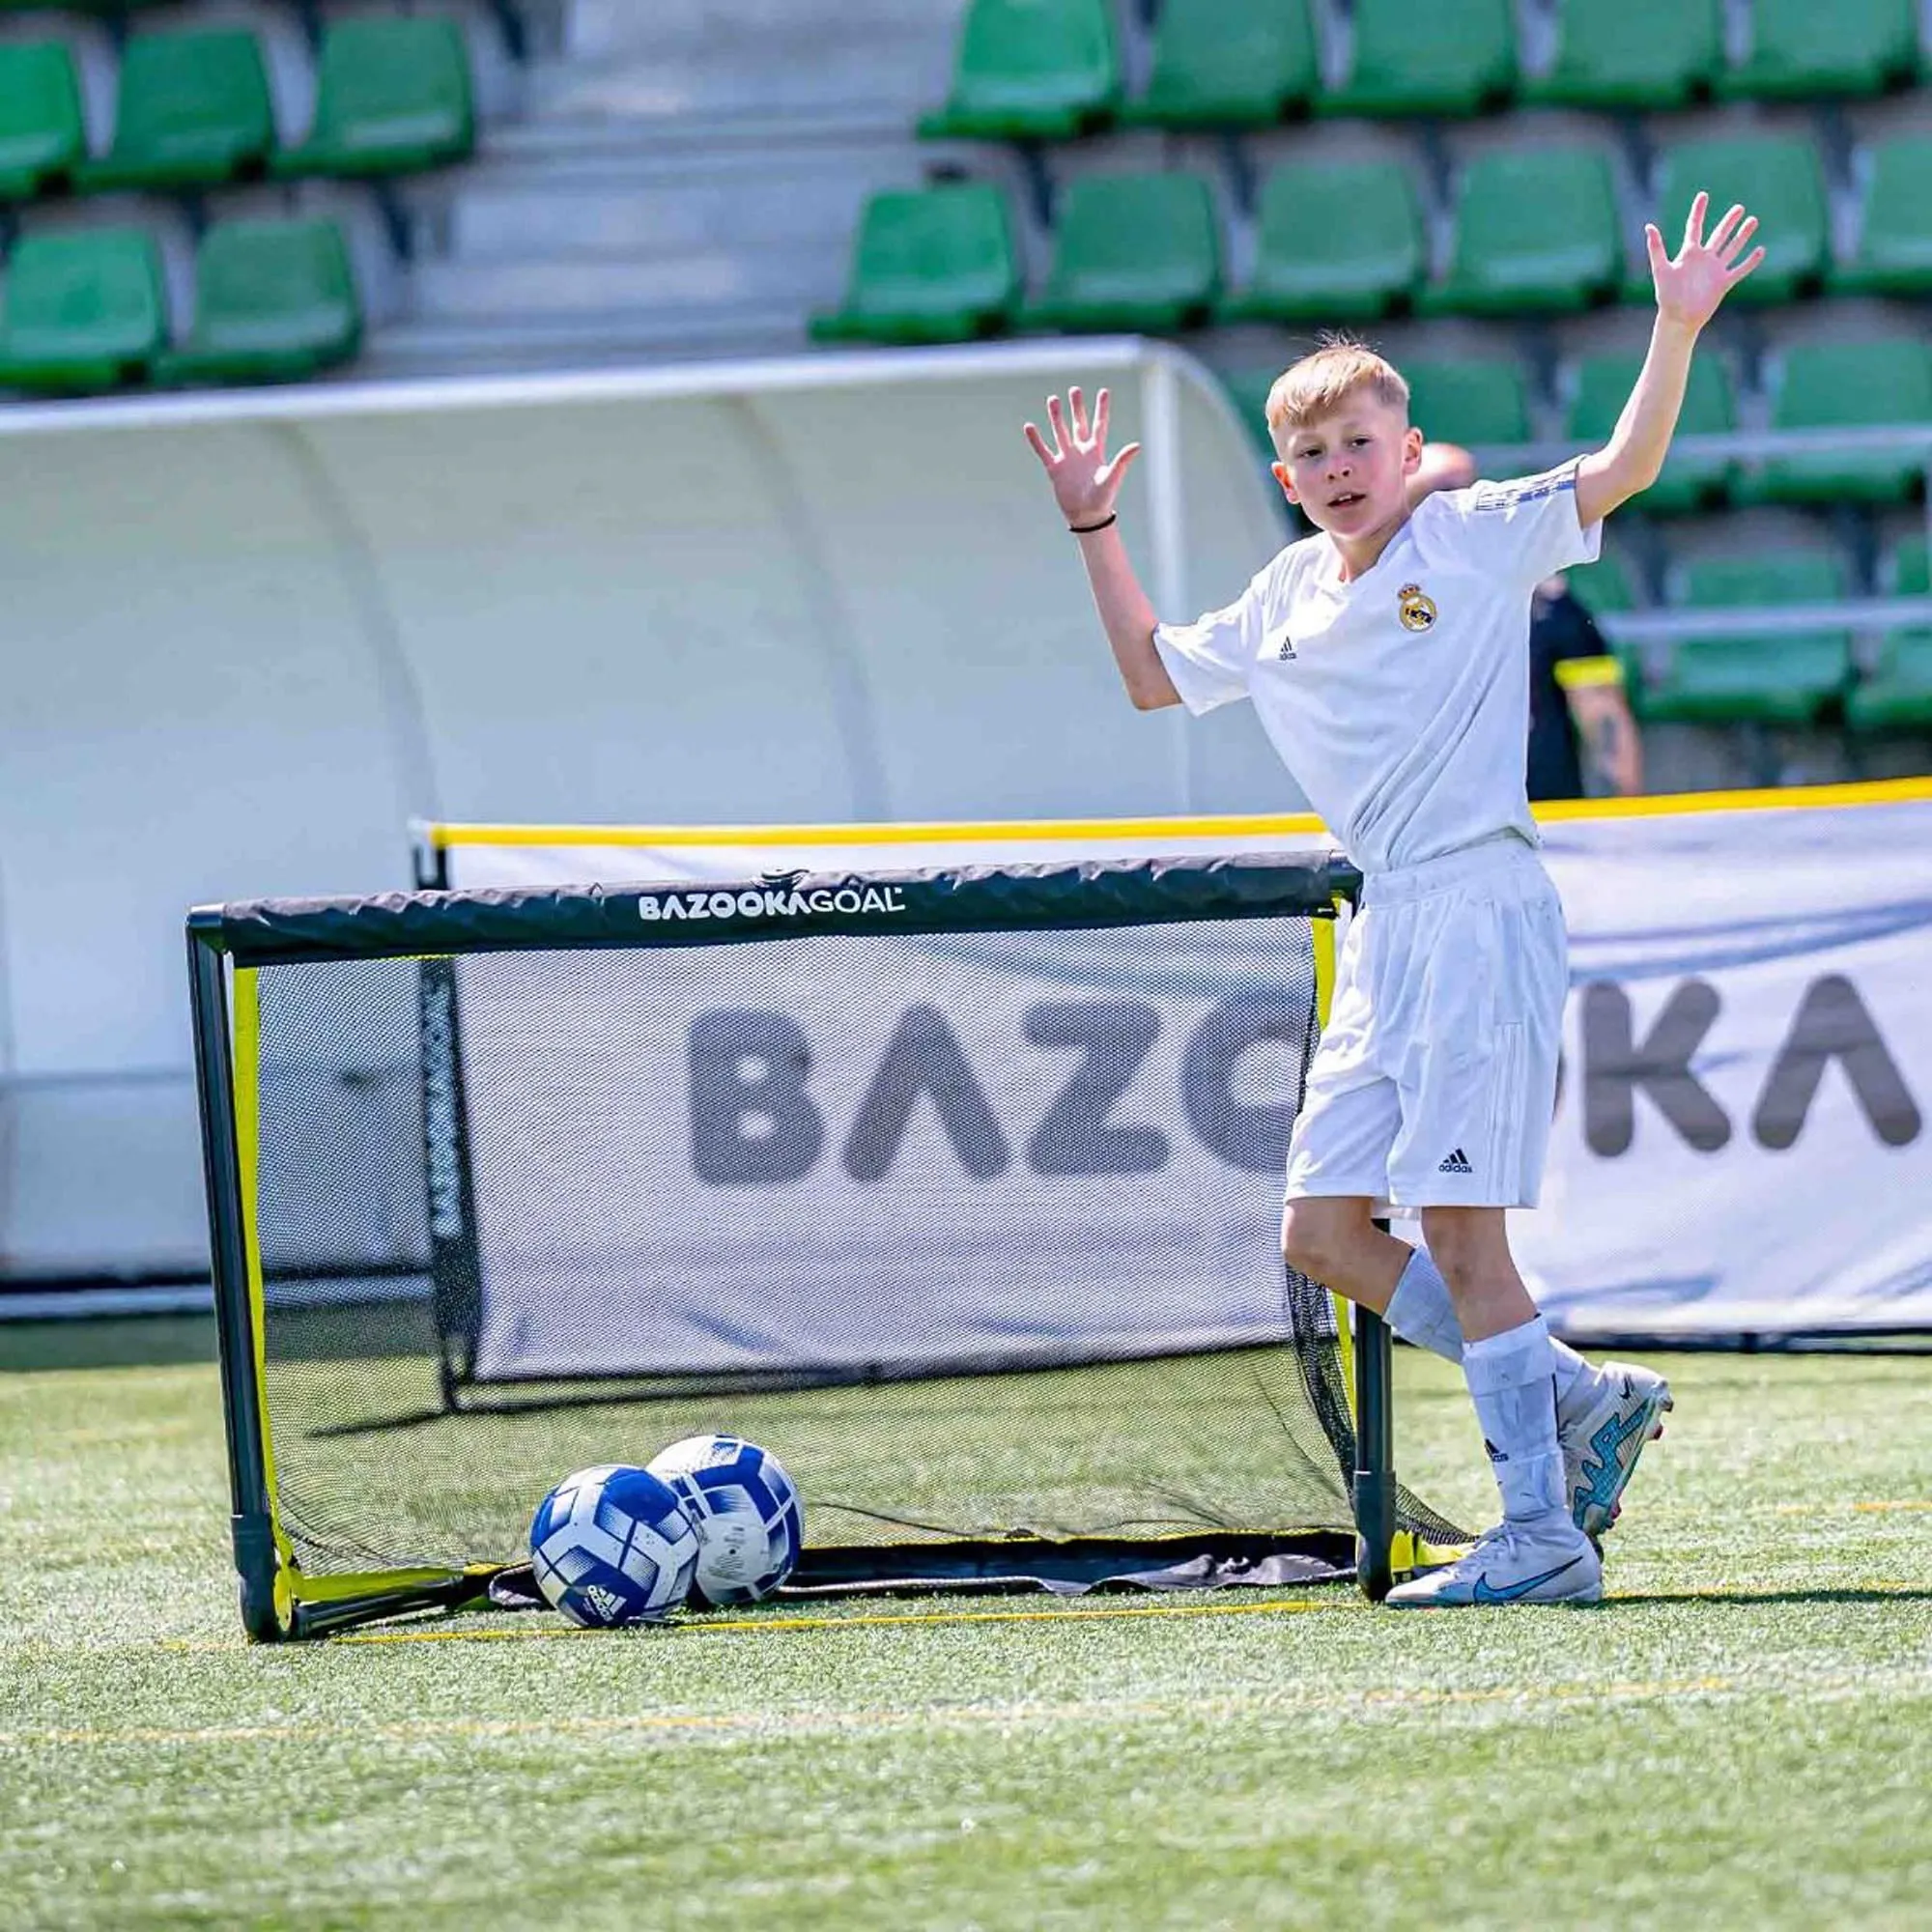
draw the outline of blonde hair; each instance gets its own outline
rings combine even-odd
[[[1378,403],[1406,413],[1410,396],[1407,382],[1385,358],[1355,338],[1336,335],[1322,338],[1321,346],[1293,364],[1273,384],[1265,407],[1266,423],[1278,450],[1296,432],[1322,417],[1333,414],[1356,392],[1367,389]]]

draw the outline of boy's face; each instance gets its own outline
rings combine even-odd
[[[1399,519],[1406,510],[1406,480],[1419,468],[1423,444],[1421,430],[1407,426],[1406,412],[1380,402],[1365,388],[1344,399],[1334,412],[1293,431],[1286,440],[1285,457],[1272,468],[1287,496],[1320,528],[1342,540],[1365,537]]]

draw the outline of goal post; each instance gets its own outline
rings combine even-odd
[[[1335,917],[1352,878],[1322,854],[771,875],[731,885],[481,890],[208,907],[187,927],[242,1617],[256,1638],[314,1635],[371,1618],[474,1602],[520,1558],[530,1509],[570,1467],[648,1457],[680,1435],[725,1429],[775,1448],[802,1486],[809,1538],[795,1591],[1359,1580],[1373,1591],[1460,1531],[1397,1486],[1390,1466],[1387,1331],[1339,1323],[1327,1293],[1282,1268],[1274,1237],[1282,1156],[1325,998]]]

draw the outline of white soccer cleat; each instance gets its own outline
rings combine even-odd
[[[1645,1445],[1662,1435],[1662,1416],[1675,1406],[1666,1380],[1659,1375],[1634,1364],[1609,1361],[1579,1374],[1570,1392],[1570,1402],[1558,1406],[1558,1437],[1564,1460],[1565,1491],[1576,1525],[1587,1536],[1598,1539],[1610,1527],[1620,1509],[1620,1500]]]
[[[1602,1597],[1602,1564],[1594,1544],[1568,1519],[1553,1510],[1546,1520],[1526,1524],[1505,1521],[1480,1538],[1469,1552],[1452,1564],[1429,1572],[1392,1589],[1384,1602],[1391,1608],[1435,1608],[1514,1604],[1597,1603]]]

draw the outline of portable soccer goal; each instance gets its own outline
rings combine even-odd
[[[776,1451],[804,1494],[808,1547],[789,1592],[1358,1581],[1372,1593],[1463,1534],[1395,1482],[1386,1330],[1371,1318],[1350,1330],[1328,1293],[1280,1264],[1280,1173],[1354,878],[1322,854],[770,876],[741,884],[458,891],[223,905],[189,915],[188,945],[242,1620],[257,1639],[315,1635],[375,1618],[514,1600],[530,1512],[552,1483],[578,1466],[648,1459],[673,1438],[714,1430]]]

